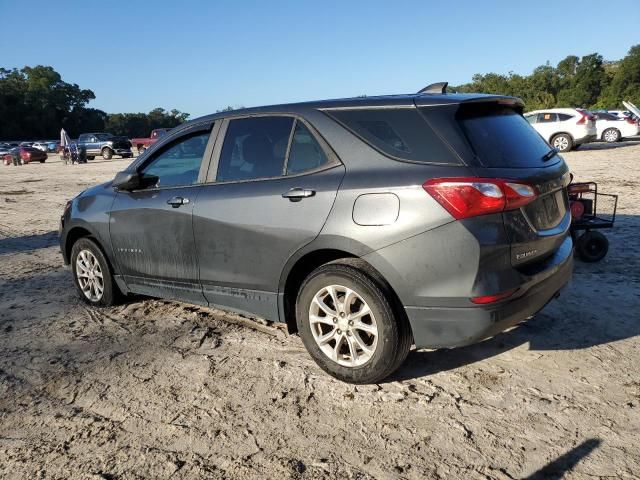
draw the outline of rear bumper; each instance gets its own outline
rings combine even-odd
[[[493,305],[465,307],[405,307],[412,329],[416,346],[420,348],[447,348],[468,345],[492,336],[512,326],[525,320],[540,311],[570,281],[573,268],[573,247],[571,239],[568,237],[556,253],[529,275],[523,275],[524,282],[514,296],[509,299]]]

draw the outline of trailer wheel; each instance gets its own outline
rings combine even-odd
[[[591,263],[599,261],[607,255],[609,243],[606,237],[601,233],[597,231],[587,231],[579,237],[577,241],[576,248],[579,256],[583,261]]]

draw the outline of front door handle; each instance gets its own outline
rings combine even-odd
[[[282,198],[287,198],[293,202],[298,202],[304,198],[308,198],[314,196],[316,192],[312,190],[300,188],[293,188],[288,191],[282,194]]]
[[[186,198],[178,196],[170,198],[167,202],[167,204],[171,205],[173,208],[177,208],[183,205],[189,204],[190,202],[191,201],[187,198]]]

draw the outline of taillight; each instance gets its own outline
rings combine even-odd
[[[31,155],[28,151],[21,149],[20,151],[20,155],[21,159],[25,160],[29,160]]]
[[[635,121],[631,118],[630,117],[626,117],[625,119],[627,123],[631,124],[632,125],[636,125],[636,121]]]
[[[502,179],[467,177],[460,178],[445,178],[428,180],[422,187],[456,219],[460,219],[504,211],[518,208],[531,202],[537,197],[537,192],[534,186],[524,183]]]
[[[578,111],[579,114],[580,112],[581,117],[577,122],[578,125],[583,125],[585,124],[591,119],[589,115],[582,111]]]

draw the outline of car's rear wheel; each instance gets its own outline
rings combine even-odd
[[[137,149],[138,155],[140,155],[147,149],[143,146],[138,146]]]
[[[94,160],[95,156],[87,156],[86,159],[89,160]]]
[[[75,285],[82,300],[91,305],[98,306],[110,306],[116,304],[122,295],[114,281],[110,267],[103,253],[95,241],[86,237],[80,239],[73,245],[71,255],[71,263]]]
[[[102,149],[102,155],[103,159],[108,160],[110,160],[111,159],[113,155],[113,151],[109,148],[106,148]]]
[[[356,262],[345,262],[337,261],[322,266],[311,273],[304,282],[300,290],[296,305],[297,326],[305,346],[316,363],[326,372],[342,381],[353,383],[375,383],[385,378],[398,368],[405,359],[411,347],[412,338],[406,317],[394,311],[391,293],[387,287]]]
[[[45,163],[45,161],[47,160],[44,159],[40,160],[40,163]]]
[[[570,151],[573,147],[573,141],[570,135],[562,133],[564,134],[558,134],[553,137],[551,142],[552,147],[557,148],[561,152],[565,152]]]
[[[621,134],[619,130],[615,128],[608,128],[603,132],[602,137],[603,140],[608,143],[614,143],[618,142],[621,138]]]

